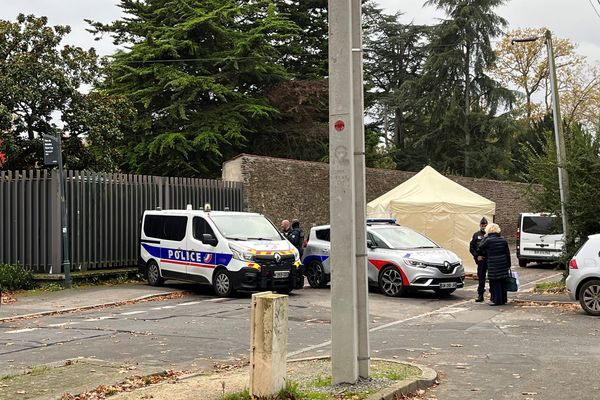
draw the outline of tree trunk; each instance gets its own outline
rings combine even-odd
[[[469,155],[471,138],[470,135],[469,119],[470,109],[470,47],[467,44],[465,54],[465,83],[464,102],[465,100],[464,108],[464,130],[465,138],[464,161],[464,175],[469,177],[470,169],[470,164]]]

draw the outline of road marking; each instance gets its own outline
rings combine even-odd
[[[79,324],[79,322],[75,322],[71,321],[70,322],[60,323],[53,324],[49,324],[48,327],[63,327],[63,326]]]
[[[464,307],[453,307],[446,310],[439,311],[436,313],[441,314],[452,314],[464,311],[466,311],[470,310],[470,308]]]
[[[471,299],[465,300],[442,307],[438,309],[400,320],[398,320],[382,325],[369,329],[369,332],[374,332],[394,326],[417,319],[437,314],[442,314],[460,311],[469,310],[468,308],[458,307],[469,303],[475,302]],[[321,348],[332,344],[330,340],[316,345],[311,346],[289,353],[288,354],[288,358],[313,350]],[[521,287],[535,284],[535,283],[561,275],[563,273],[558,273],[553,275],[522,284]]]
[[[180,306],[184,306],[200,304],[203,302],[201,301],[191,301],[193,302],[189,302],[177,304]]]
[[[465,304],[472,302],[472,300],[465,300],[460,302],[445,306],[435,310],[404,319],[395,321],[376,327],[369,329],[369,332],[373,332],[388,328],[389,327],[404,323],[412,320],[428,316]],[[288,357],[293,357],[299,354],[303,353],[323,347],[330,345],[332,341],[329,341],[319,344],[307,347],[303,349],[298,350],[294,352],[288,353]]]
[[[205,302],[222,302],[227,301],[227,299],[221,298],[212,298],[214,299],[210,299],[202,300]]]
[[[111,315],[112,316],[105,316],[93,318],[85,319],[84,322],[92,322],[104,320],[111,319],[116,319],[116,317]]]
[[[133,315],[137,314],[146,313],[147,311],[140,310],[138,311],[134,311],[122,313],[118,314],[120,315]]]
[[[561,276],[564,274],[561,272],[550,276],[537,279],[533,281],[528,282],[524,284],[520,285],[520,287],[536,284],[536,283],[550,279],[556,277]],[[530,288],[532,289],[528,289],[527,291],[531,291],[535,288]]]
[[[41,328],[24,328],[26,329],[21,329],[9,331],[8,331],[4,333],[12,334],[28,332],[34,331],[39,329]]]

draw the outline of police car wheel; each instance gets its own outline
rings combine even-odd
[[[223,269],[219,269],[215,274],[213,281],[213,287],[216,294],[220,297],[228,297],[232,295],[235,291],[233,288],[233,283],[230,275],[227,270]]]
[[[327,281],[323,267],[321,263],[317,261],[314,261],[307,267],[306,274],[309,285],[314,288],[322,288],[327,285]]]
[[[402,276],[398,268],[394,266],[388,265],[382,269],[379,275],[379,287],[383,293],[387,296],[395,297],[403,295],[405,291],[405,289],[403,285]]]
[[[153,260],[147,263],[147,279],[148,283],[152,286],[160,286],[164,283],[164,279],[160,276],[160,270],[157,263]]]

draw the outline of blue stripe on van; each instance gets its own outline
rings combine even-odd
[[[153,257],[162,259],[163,260],[168,260],[188,263],[191,265],[199,264],[206,265],[222,265],[227,266],[232,258],[232,254],[218,253],[204,252],[184,250],[180,250],[152,245],[147,243],[142,243],[143,248]]]

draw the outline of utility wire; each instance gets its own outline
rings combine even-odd
[[[595,4],[591,1],[593,0],[588,0],[590,4],[594,10],[597,16],[600,18],[600,14],[594,5]],[[597,0],[597,1],[599,4],[600,6],[600,0]]]

